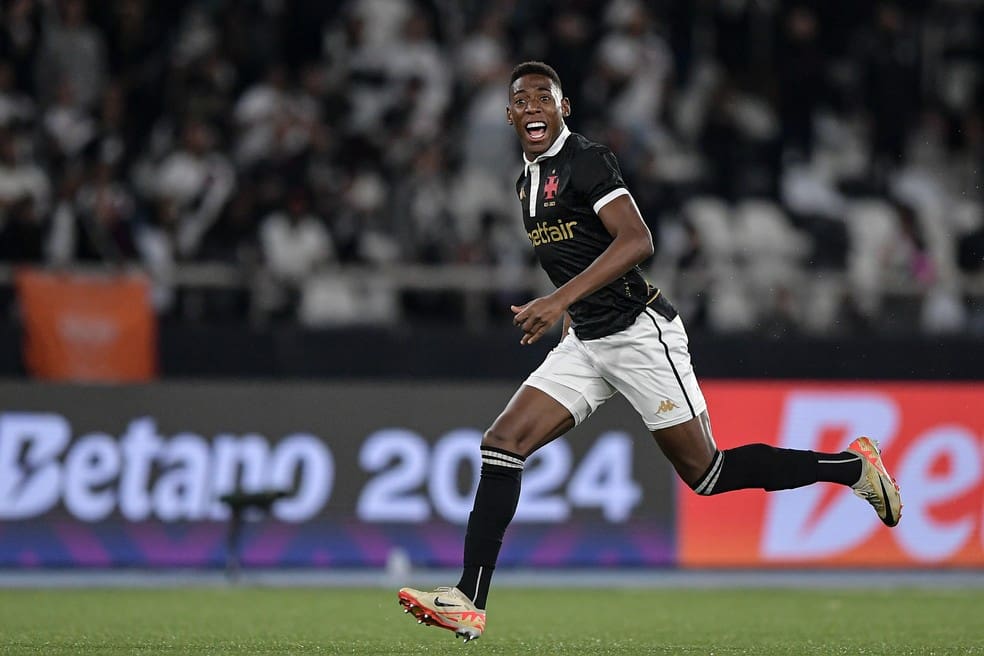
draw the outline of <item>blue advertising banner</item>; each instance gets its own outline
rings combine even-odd
[[[460,562],[463,534],[478,478],[480,437],[515,389],[509,384],[364,383],[170,383],[108,387],[0,383],[0,567],[220,566],[226,562],[230,509],[220,498],[230,493],[282,493],[266,515],[250,514],[238,541],[243,566],[381,566],[397,548],[417,566],[457,566]],[[614,566],[665,565],[674,563],[672,472],[632,409],[615,398],[585,424],[533,455],[527,463],[520,506],[506,539],[500,563],[533,566]]]

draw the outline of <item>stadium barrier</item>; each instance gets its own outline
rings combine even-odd
[[[231,492],[287,491],[272,507],[272,516],[247,523],[242,540],[242,566],[379,567],[400,551],[416,566],[455,566],[459,563],[463,533],[477,479],[480,434],[513,393],[514,385],[494,383],[160,383],[136,386],[90,387],[0,382],[0,567],[220,566],[225,564],[228,508],[219,498]],[[984,566],[982,495],[984,476],[981,412],[984,384],[835,384],[708,381],[704,386],[720,446],[762,440],[781,446],[838,450],[859,432],[878,439],[907,496],[903,522],[893,531],[882,527],[868,507],[845,488],[819,486],[767,495],[756,490],[702,499],[680,485],[632,410],[620,398],[604,405],[592,419],[528,460],[521,506],[504,544],[502,564],[540,567],[737,566]]]

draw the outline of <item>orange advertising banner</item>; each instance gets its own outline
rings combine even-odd
[[[898,527],[885,528],[867,503],[855,497],[849,488],[826,483],[772,493],[759,490],[739,491],[711,497],[700,497],[681,484],[678,493],[679,563],[690,567],[805,567],[826,566],[953,567],[984,566],[984,384],[912,383],[837,384],[803,383],[748,383],[711,381],[702,386],[708,401],[713,432],[720,449],[751,442],[765,442],[778,447],[838,452],[860,434],[880,441],[884,462],[901,486],[904,509]]]
[[[17,272],[16,285],[21,308],[24,331],[24,357],[28,373],[35,377],[48,380],[90,382],[136,382],[154,379],[157,369],[156,318],[151,305],[149,283],[143,275],[89,275],[54,273],[26,269]]]

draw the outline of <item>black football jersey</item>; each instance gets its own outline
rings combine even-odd
[[[541,265],[553,283],[559,287],[584,270],[614,241],[596,211],[619,195],[628,194],[614,154],[607,148],[565,128],[549,150],[527,164],[517,183],[517,192],[522,205],[526,231]],[[571,305],[569,309],[575,333],[580,339],[595,339],[621,331],[631,325],[654,293],[637,266],[618,279]]]

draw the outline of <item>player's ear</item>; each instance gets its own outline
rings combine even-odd
[[[509,107],[507,105],[506,109],[506,113],[507,121],[509,125],[513,125],[513,119],[512,119]]]
[[[561,100],[561,112],[562,116],[566,118],[566,117],[570,116],[571,112],[571,104],[570,99],[566,97]]]

